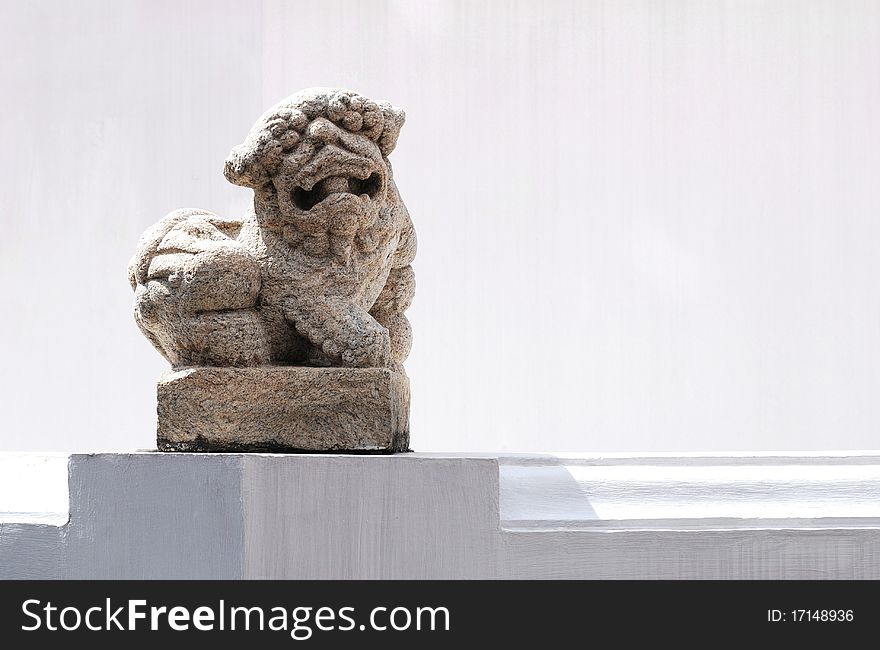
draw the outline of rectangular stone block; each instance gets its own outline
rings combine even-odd
[[[158,382],[158,448],[163,451],[230,451],[390,453],[409,450],[409,381],[405,374],[385,368],[329,368],[282,366],[241,367],[194,367],[163,373]]]

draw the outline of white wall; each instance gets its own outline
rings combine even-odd
[[[420,450],[671,450],[880,448],[880,220],[880,4],[872,2],[450,2],[49,1],[3,3],[0,24],[0,221],[0,271],[4,280],[0,341],[0,449],[85,450],[150,447],[154,436],[154,380],[165,364],[133,324],[125,267],[141,230],[173,208],[193,205],[232,215],[245,209],[249,192],[225,183],[222,161],[265,107],[305,85],[342,85],[398,103],[410,116],[391,160],[419,234],[418,294],[411,311],[417,341],[407,366],[413,382],[413,442]]]

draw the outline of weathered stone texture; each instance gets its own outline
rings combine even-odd
[[[249,444],[270,439],[279,416],[288,431],[307,432],[317,437],[310,443],[297,432],[296,445],[302,449],[346,448],[342,440],[362,449],[365,422],[384,427],[405,417],[407,407],[389,398],[389,402],[404,410],[387,420],[359,411],[357,398],[330,384],[344,376],[321,368],[385,368],[395,371],[388,376],[404,377],[402,366],[412,345],[412,333],[405,312],[414,297],[415,281],[411,264],[416,252],[416,234],[395,183],[389,157],[404,121],[403,110],[344,89],[312,88],[293,95],[268,110],[226,160],[224,173],[228,181],[254,190],[253,208],[242,218],[226,218],[197,208],[174,211],[143,233],[129,267],[129,280],[135,293],[135,319],[145,335],[175,369],[198,367],[310,367],[297,377],[296,407],[285,408],[281,401],[292,384],[270,372],[252,375],[268,385],[250,384],[251,416],[256,418],[237,435],[229,427],[212,433],[199,424],[189,433],[210,433],[219,445]],[[322,439],[310,409],[327,417],[326,394],[351,411],[344,417],[325,421],[337,429]],[[168,428],[163,418],[222,422],[223,403],[213,400],[218,417],[173,412],[160,404],[160,433]],[[231,400],[241,374],[215,374],[217,394]],[[292,414],[309,421],[297,430],[291,423]],[[391,441],[400,434],[395,427],[380,433]],[[194,408],[194,402],[178,398],[178,408]],[[381,382],[374,387],[381,394],[386,387]],[[348,421],[354,429],[342,432]],[[233,383],[225,387],[220,376]],[[398,448],[393,440],[385,448]]]
[[[166,372],[158,382],[158,444],[162,451],[282,451],[384,452],[407,451],[409,442],[409,381],[403,373],[384,368],[361,369],[263,366],[247,368],[191,368]]]

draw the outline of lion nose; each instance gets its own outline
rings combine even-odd
[[[335,143],[339,142],[344,133],[341,128],[326,118],[318,117],[310,123],[307,129],[307,135],[317,141],[327,144]]]

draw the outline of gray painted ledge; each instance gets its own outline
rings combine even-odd
[[[450,578],[661,578],[880,579],[880,457],[876,453],[650,456],[404,454],[389,456],[245,454],[168,454],[146,453],[64,455],[0,454],[0,578],[136,578],[269,578],[445,579]]]

